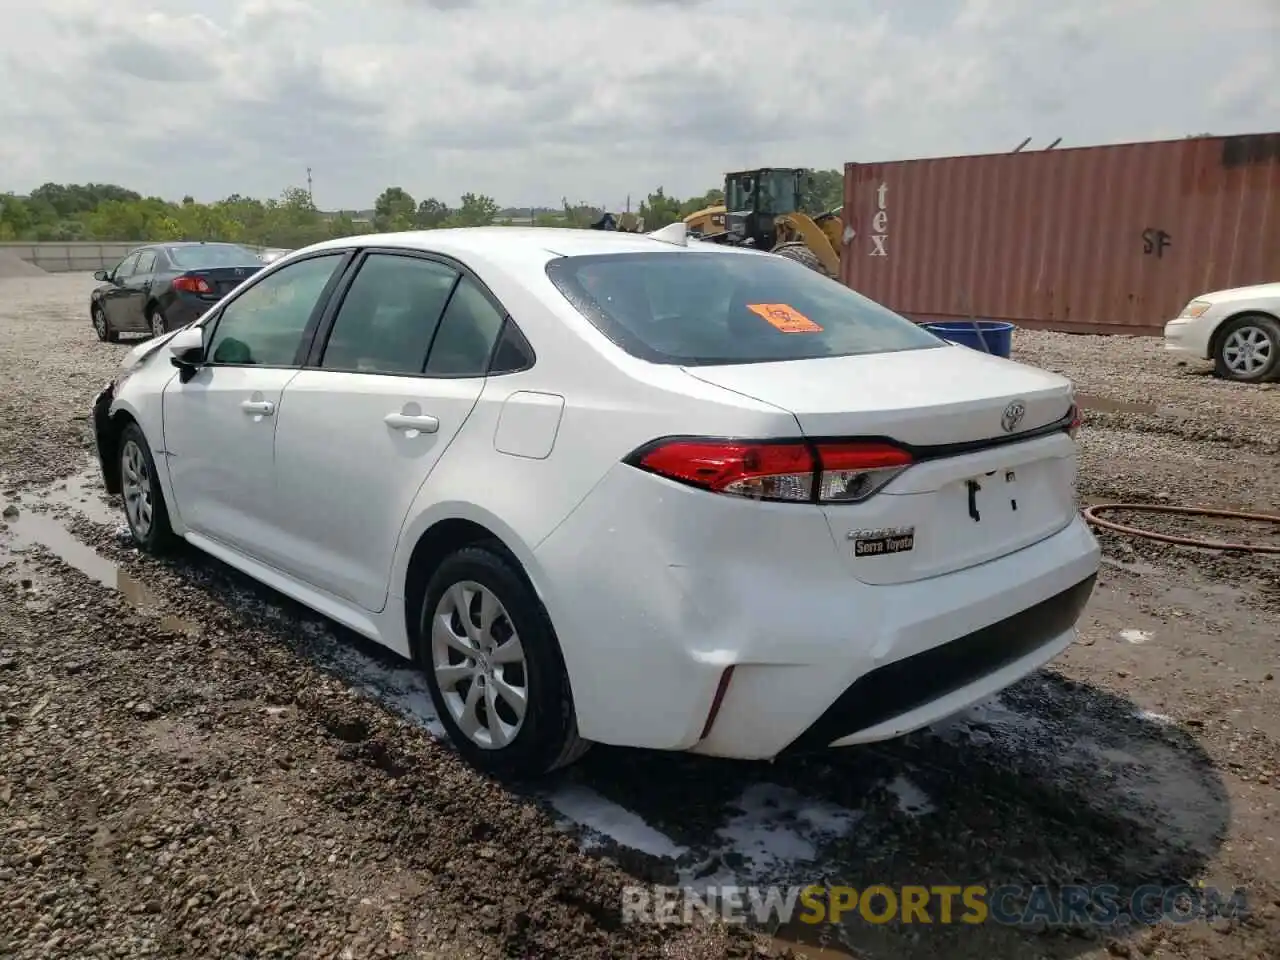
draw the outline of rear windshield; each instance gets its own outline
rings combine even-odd
[[[548,276],[566,298],[611,340],[631,354],[653,362],[689,365],[734,364],[805,359],[941,347],[944,342],[905,318],[794,261],[772,255],[674,251],[562,257],[547,264]]]
[[[222,267],[251,266],[260,266],[261,262],[255,253],[241,246],[233,244],[202,244],[198,245],[167,248],[168,256],[174,265],[182,269],[202,269]]]

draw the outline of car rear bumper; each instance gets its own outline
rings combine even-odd
[[[623,468],[615,472],[535,551],[545,579],[539,586],[563,647],[583,737],[603,742],[739,758],[772,758],[787,751],[886,739],[935,722],[995,693],[1055,657],[1075,638],[1074,624],[1089,596],[1101,561],[1097,542],[1078,515],[1053,535],[1011,554],[959,571],[911,583],[873,587],[850,578],[821,512],[802,505],[773,505],[706,494]],[[655,483],[663,485],[653,510],[644,508]]]
[[[877,668],[856,679],[807,730],[788,746],[789,751],[866,743],[895,737],[934,723],[1000,691],[1061,653],[1075,639],[1075,625],[1092,592],[1097,576],[1091,576],[1025,610],[945,644]]]
[[[177,294],[163,306],[167,331],[175,330],[194,322],[210,310],[217,304],[218,300],[203,299],[193,294]]]
[[[1056,657],[1075,639],[1075,623],[1092,593],[1099,561],[1098,547],[1081,519],[1042,543],[977,567],[914,584],[869,589],[893,592],[879,600],[895,610],[877,633],[858,633],[859,614],[851,608],[844,633],[825,660],[781,668],[748,665],[735,670],[708,735],[691,748],[694,752],[718,756],[766,758],[788,753],[891,739],[942,720],[997,693]]]

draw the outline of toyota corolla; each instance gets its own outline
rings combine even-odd
[[[471,763],[501,775],[536,775],[574,760],[593,742],[749,759],[882,740],[928,725],[998,692],[1067,648],[1098,573],[1099,548],[1075,508],[1077,413],[1070,381],[1040,369],[947,344],[899,315],[786,258],[688,240],[679,225],[653,235],[498,227],[334,239],[290,254],[234,289],[194,325],[136,348],[94,404],[93,419],[106,489],[121,495],[132,538],[150,552],[183,540],[418,664],[451,739]]]

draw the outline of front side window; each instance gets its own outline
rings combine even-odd
[[[111,276],[116,281],[122,281],[127,279],[134,274],[139,255],[135,253],[129,255],[116,266],[112,272]]]
[[[783,361],[940,347],[944,342],[909,320],[794,261],[769,254],[688,251],[562,257],[548,262],[547,274],[564,296],[606,336],[632,355],[658,363],[705,365]]]
[[[733,212],[751,211],[755,200],[754,193],[756,185],[754,177],[749,176],[733,177],[727,182],[726,203],[727,210]]]
[[[760,191],[760,211],[777,215],[795,212],[799,206],[799,198],[797,192],[797,177],[793,171],[769,171],[761,174]]]
[[[254,365],[281,367],[298,366],[301,351],[311,317],[327,284],[344,255],[341,251],[292,263],[262,279],[226,305],[214,329],[208,350],[210,361],[215,364]]]
[[[426,362],[428,350],[458,276],[458,272],[441,263],[414,257],[372,253],[362,264],[343,300],[324,351],[320,366],[327,369],[388,374],[420,374]]]
[[[147,250],[140,253],[135,269],[135,274],[140,275],[144,275],[153,273],[155,268],[156,256],[154,251]]]

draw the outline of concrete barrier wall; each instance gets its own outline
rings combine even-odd
[[[128,242],[91,242],[0,243],[0,252],[10,252],[50,273],[77,272],[90,272],[115,266],[132,250],[144,245],[146,241]],[[247,245],[251,249],[261,251],[258,247]]]

